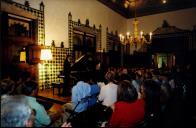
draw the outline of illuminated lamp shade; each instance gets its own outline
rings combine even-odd
[[[40,60],[52,60],[52,54],[51,49],[41,49],[41,55]]]
[[[20,62],[26,62],[26,52],[25,51],[21,51],[20,54]]]

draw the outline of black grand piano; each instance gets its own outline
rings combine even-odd
[[[72,66],[71,64],[71,73],[70,75],[76,79],[78,79],[82,76],[80,75],[83,75],[88,72],[93,72],[95,69],[95,63],[96,65],[95,60],[95,58],[90,54],[86,54],[82,55],[79,59],[78,58]]]
[[[81,81],[81,77],[85,76],[87,77],[86,75],[88,74],[89,76],[89,74],[94,76],[95,81],[103,80],[104,78],[104,72],[101,71],[103,70],[98,71],[97,69],[96,71],[96,64],[100,63],[100,61],[97,61],[95,57],[91,54],[85,54],[83,55],[75,61],[75,63],[71,65],[71,69],[69,85],[67,87],[67,92],[68,90],[67,94],[70,95],[71,95],[71,90],[74,85],[76,85],[76,84],[80,79]],[[60,78],[61,78],[65,77],[62,75],[57,76]]]
[[[74,85],[79,81],[82,76],[86,75],[86,73],[93,72],[95,69],[95,60],[93,56],[94,55],[89,54],[85,54],[83,55],[78,59],[75,61],[75,63],[71,65],[71,69],[70,78],[69,85],[68,83],[67,90],[68,92],[65,94],[71,95],[71,90]],[[62,71],[58,77],[59,78],[64,78],[63,74],[62,76],[63,72]]]

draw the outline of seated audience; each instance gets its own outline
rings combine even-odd
[[[15,86],[15,82],[11,80],[8,78],[6,79],[0,80],[0,92],[1,96],[4,95],[9,95],[13,93]]]
[[[12,78],[15,80],[16,84],[15,92],[13,93],[20,95],[22,92],[22,87],[23,83],[24,83],[31,80],[31,76],[30,72],[25,71],[21,71],[17,77],[17,80],[16,78]]]
[[[117,92],[117,102],[114,104],[113,111],[109,125],[111,127],[128,127],[130,128],[136,126],[136,125],[144,120],[144,106],[145,104],[143,99],[138,99],[138,95],[136,90],[134,86],[129,81],[125,80],[119,82]]]
[[[95,66],[96,64],[94,73],[95,77],[95,80],[98,82],[104,82],[104,74],[103,67],[101,66],[103,66],[101,62],[97,61],[96,63],[95,61]]]
[[[161,109],[163,112],[165,108],[170,100],[171,96],[171,88],[169,84],[167,83],[163,83],[161,86],[160,101],[161,105]]]
[[[88,118],[85,114],[89,106],[91,95],[91,85],[89,83],[89,78],[90,80],[89,73],[83,73],[85,74],[81,74],[79,80],[76,85],[73,86],[72,90],[71,103],[66,103],[63,107],[65,111],[64,116],[64,122],[71,122],[71,125],[74,127],[81,127],[79,126],[87,127],[88,125],[87,120],[88,122]]]
[[[129,73],[128,72],[127,68],[122,68],[121,73],[120,71],[118,75],[119,75],[118,81],[119,80],[120,81],[125,80],[129,80],[130,82],[132,78],[131,77]]]
[[[100,91],[100,86],[99,88],[98,84],[95,83],[93,75],[90,76],[91,79],[89,83],[91,88],[90,95],[90,97],[88,105],[90,107],[96,104],[97,102],[98,97],[97,97]]]
[[[159,120],[161,109],[160,97],[161,91],[161,86],[156,82],[152,80],[145,80],[141,87],[141,94],[145,101],[145,118],[146,122],[148,122],[149,127],[155,127],[157,126],[159,122],[158,122]]]
[[[89,80],[89,76],[87,72],[86,74],[81,75],[80,80],[74,87],[73,85],[72,92],[72,96],[71,96],[73,108],[75,108],[75,112],[82,112],[86,110],[88,106],[88,100],[87,98],[87,103],[84,99],[90,96],[91,88],[89,82],[88,84]]]
[[[141,80],[141,76],[137,73],[136,72],[135,77],[132,81],[133,86],[135,87],[138,93],[139,93],[141,86],[142,81]]]
[[[44,126],[48,126],[53,121],[58,120],[56,119],[60,118],[61,111],[60,110],[56,113],[52,115],[49,116],[46,111],[44,107],[38,102],[36,101],[36,97],[38,93],[38,86],[36,82],[32,81],[29,81],[25,82],[22,86],[22,94],[26,95],[26,98],[28,103],[31,108],[35,110],[36,114],[35,121],[35,126],[37,127]]]
[[[112,71],[108,71],[105,76],[105,77],[108,82],[108,84],[105,84],[107,85],[101,87],[100,93],[98,97],[98,100],[102,102],[102,105],[104,105],[108,107],[111,106],[116,102],[117,98],[117,85],[115,83],[115,73]]]
[[[63,110],[65,110],[64,117],[63,117],[64,119],[62,120],[67,121],[67,119],[71,117],[69,110],[70,112],[70,110],[75,112],[78,113],[82,112],[86,110],[88,106],[88,100],[84,101],[84,99],[90,96],[91,88],[89,83],[88,85],[88,78],[89,80],[87,73],[86,75],[82,74],[84,75],[81,75],[79,79],[81,79],[76,83],[77,84],[73,86],[72,90],[71,103],[67,103],[62,106]]]
[[[32,110],[28,104],[27,105],[26,98],[23,96],[6,96],[2,98],[1,99],[1,127],[32,127],[34,122],[34,116],[32,112]]]

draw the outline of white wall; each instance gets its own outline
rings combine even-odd
[[[152,15],[140,17],[136,18],[139,20],[139,30],[143,30],[145,34],[153,31],[157,28],[162,26],[163,20],[166,20],[171,26],[175,26],[182,29],[187,29],[191,30],[193,29],[193,25],[196,25],[196,8],[188,8],[190,9],[185,9],[174,11],[163,13]],[[130,31],[132,33],[133,28],[133,24],[132,23],[133,19],[129,19],[128,21],[127,19],[127,31]]]
[[[113,31],[118,30],[119,33],[124,33],[125,35],[128,30],[131,34],[133,29],[132,20],[134,19],[126,19],[96,0],[34,0],[29,0],[30,5],[31,7],[39,9],[39,2],[43,1],[45,6],[45,23],[46,45],[50,45],[52,40],[55,40],[57,46],[59,46],[61,41],[65,42],[65,46],[68,47],[68,13],[71,12],[72,14],[72,19],[76,21],[80,19],[83,24],[85,21],[88,17],[91,27],[94,23],[98,27],[101,23],[102,27],[102,42],[103,48],[105,48],[106,40],[106,27],[109,27],[109,31]],[[145,34],[154,31],[157,27],[161,27],[163,20],[167,20],[170,25],[175,26],[182,29],[192,29],[194,24],[196,26],[196,18],[195,14],[196,12],[196,8],[189,8],[191,9],[186,9],[169,12],[152,15],[148,16],[138,17],[139,23],[139,30],[143,30]],[[23,4],[25,0],[13,0]]]
[[[55,40],[57,46],[60,46],[60,42],[65,42],[65,46],[68,47],[68,13],[71,12],[73,21],[77,21],[79,18],[83,24],[86,20],[88,18],[90,22],[90,26],[93,26],[94,23],[97,28],[98,28],[101,23],[102,27],[102,44],[103,48],[105,48],[106,40],[106,27],[108,27],[109,31],[113,31],[117,30],[120,32],[126,31],[126,18],[123,17],[110,9],[101,3],[96,0],[43,0],[45,7],[45,32],[46,36],[45,41],[46,45],[50,45],[53,39],[54,40]],[[42,0],[29,0],[29,2],[31,7],[39,9],[39,4]],[[15,0],[13,1],[19,2],[23,4],[25,0]]]

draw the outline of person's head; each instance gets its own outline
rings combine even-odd
[[[131,82],[127,80],[122,80],[124,81],[120,81],[118,84],[117,95],[117,101],[133,102],[136,100],[137,100],[138,96],[138,94],[135,88],[131,83]]]
[[[150,117],[155,117],[159,115],[160,111],[160,93],[161,89],[159,84],[156,82],[152,80],[148,80],[144,81],[141,87],[141,93],[145,101],[145,109],[147,118]]]
[[[89,82],[87,82],[91,85],[95,84],[96,82],[96,80],[94,72],[90,72],[88,78],[89,76]]]
[[[23,83],[22,88],[22,94],[26,95],[37,96],[38,90],[38,84],[34,81],[25,81],[27,82]]]
[[[108,71],[105,75],[105,79],[109,82],[114,82],[115,80],[115,73],[112,71]]]
[[[15,82],[9,79],[4,79],[0,81],[0,93],[1,95],[8,94],[8,95],[13,93],[15,86]]]
[[[95,61],[95,70],[100,70],[101,68],[101,62],[99,61]]]
[[[148,71],[145,73],[145,79],[152,79],[152,73]]]
[[[123,74],[128,74],[128,72],[127,68],[123,68],[121,72]]]
[[[161,85],[161,91],[160,100],[162,104],[163,102],[163,104],[168,102],[171,96],[171,86],[167,83],[165,83]]]
[[[136,80],[140,80],[142,76],[138,73],[136,73],[135,75],[136,79],[135,77]]]
[[[119,77],[120,82],[122,80],[129,80],[130,82],[131,78],[128,74],[121,74]]]
[[[160,95],[160,91],[161,89],[159,83],[156,82],[152,80],[145,80],[142,85],[141,88],[141,93],[143,94],[144,98],[151,99],[157,99],[155,98],[159,99]]]
[[[27,104],[26,100],[24,96],[19,96],[20,95],[16,96],[8,96],[1,98],[1,127],[32,127],[33,125],[34,119],[34,115],[32,115],[32,109]]]
[[[27,71],[23,71],[22,73],[21,71],[21,78],[23,82],[28,81],[31,79],[31,73]]]
[[[78,81],[83,81],[88,83],[90,80],[90,72],[81,72],[80,74],[79,72],[77,79],[78,77]]]
[[[71,57],[72,56],[68,55],[67,54],[66,59],[68,62],[71,62]]]

